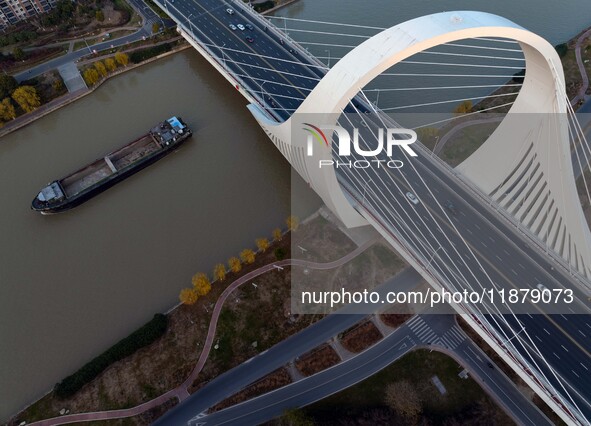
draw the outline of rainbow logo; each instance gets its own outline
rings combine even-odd
[[[309,133],[322,145],[322,144],[324,140],[324,143],[328,148],[329,144],[325,135],[321,129],[311,124],[307,123],[302,123],[311,128],[302,128]]]

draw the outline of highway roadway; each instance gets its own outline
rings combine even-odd
[[[296,407],[303,407],[351,386],[378,372],[416,348],[430,348],[452,354],[476,381],[480,383],[515,420],[519,424],[526,426],[540,426],[552,424],[515,386],[501,371],[488,365],[492,362],[470,339],[459,333],[452,315],[422,315],[414,317],[368,350],[348,360],[315,375],[302,379],[282,388],[221,411],[207,415],[202,414],[192,419],[189,424],[193,426],[222,425],[257,425],[282,415],[286,410]],[[439,344],[428,344],[437,336],[444,336],[447,340],[452,332],[462,336],[445,348]]]
[[[501,218],[491,206],[484,204],[423,150],[419,156],[412,159],[401,157],[406,166],[397,171],[380,168],[357,170],[339,169],[339,178],[357,199],[360,209],[375,217],[383,232],[405,240],[413,256],[432,266],[446,281],[449,288],[490,288],[494,285],[505,290],[516,288],[535,288],[538,282],[551,289],[568,288],[574,291],[576,300],[562,312],[546,313],[527,302],[523,307],[529,310],[518,315],[489,315],[480,317],[482,322],[490,322],[504,344],[519,352],[530,368],[544,374],[567,404],[578,407],[580,418],[591,419],[591,382],[581,379],[589,376],[591,365],[591,318],[586,294],[580,291],[570,276],[531,245],[517,229]],[[259,94],[270,112],[279,120],[287,119],[325,71],[309,61],[304,52],[288,40],[281,41],[281,34],[241,9],[236,2],[213,0],[175,0],[173,4],[167,1],[162,5],[179,24],[193,31],[197,38],[217,56],[219,61],[239,77],[246,89]],[[342,122],[346,127],[359,123],[362,116],[367,122],[368,130],[380,125],[375,115],[363,114],[369,107],[358,100],[347,107],[346,112],[361,110],[352,123]],[[231,30],[230,24],[252,24],[253,30]],[[456,206],[457,217],[442,206],[448,199]],[[420,199],[418,204],[411,203],[404,194],[408,191],[413,192]],[[247,35],[255,39],[252,43],[246,40]],[[508,313],[492,309],[489,313]],[[235,13],[226,13],[230,7]]]
[[[182,404],[171,410],[154,424],[159,425],[204,424],[208,425],[229,424],[252,425],[268,420],[279,415],[287,408],[306,405],[343,389],[370,376],[413,349],[420,346],[437,348],[451,354],[462,363],[479,383],[518,421],[525,425],[548,425],[548,420],[517,390],[512,382],[497,369],[488,367],[489,359],[459,329],[451,315],[423,315],[415,317],[366,352],[354,357],[334,368],[300,381],[274,392],[223,411],[207,416],[207,409],[246,386],[332,338],[361,320],[366,315],[354,314],[359,306],[349,305],[330,315],[275,346],[216,378],[192,395]],[[406,291],[413,289],[422,281],[422,277],[412,269],[408,268],[375,289],[382,295],[391,290]],[[374,310],[383,305],[374,305]]]

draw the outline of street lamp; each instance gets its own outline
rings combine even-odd
[[[435,144],[431,154],[431,157],[435,154],[436,150],[440,137],[438,134],[435,138]]]
[[[363,195],[362,200],[362,205],[365,204],[365,197],[367,189],[367,188],[369,185],[369,183],[373,183],[373,179],[372,181],[371,177],[364,187]]]

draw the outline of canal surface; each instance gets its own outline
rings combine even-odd
[[[245,108],[246,102],[220,75],[193,50],[189,50],[115,78],[91,95],[0,140],[0,193],[3,197],[0,224],[0,420],[5,418],[50,388],[57,381],[149,319],[153,313],[166,310],[177,301],[178,290],[189,285],[192,273],[210,270],[212,265],[233,255],[282,223],[290,208],[290,171],[287,163],[269,141]],[[413,2],[395,0],[302,0],[277,12],[292,17],[386,27],[426,14],[447,10],[480,10],[500,14],[547,38],[553,44],[563,42],[591,24],[591,3],[586,0],[571,0],[565,8],[534,0],[449,0]],[[31,200],[43,185],[68,173],[139,136],[157,122],[178,113],[195,130],[193,138],[173,154],[71,212],[45,218],[28,210]],[[320,204],[301,182],[298,186],[307,201],[293,208],[304,216]]]
[[[151,318],[154,313],[165,311],[177,302],[179,289],[189,286],[192,273],[210,271],[215,263],[224,262],[245,247],[254,247],[254,238],[271,235],[272,228],[283,226],[290,209],[290,171],[288,164],[248,113],[245,100],[192,49],[112,79],[90,95],[0,140],[0,192],[3,198],[0,219],[0,419],[4,419],[25,404],[49,389],[54,383]],[[30,210],[30,202],[44,184],[73,171],[146,132],[150,127],[173,114],[180,115],[194,130],[194,135],[176,152],[70,212],[45,217]],[[305,186],[307,204],[294,206],[302,215],[308,214],[320,205]]]

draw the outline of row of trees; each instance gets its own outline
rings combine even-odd
[[[112,57],[108,57],[103,61],[99,60],[95,62],[89,67],[84,70],[82,74],[83,78],[88,86],[93,86],[100,80],[105,77],[110,73],[117,69],[118,66],[127,66],[129,62],[129,58],[128,55],[122,52],[118,52]]]
[[[234,273],[240,272],[244,264],[252,264],[256,259],[256,254],[254,250],[250,249],[245,249],[240,252],[238,257],[232,257],[227,261],[228,268],[222,263],[215,264],[213,271],[213,277],[214,281],[221,281],[225,280],[228,270]],[[206,273],[198,273],[193,276],[192,281],[193,287],[182,289],[179,295],[180,302],[187,305],[192,305],[196,303],[199,298],[208,294],[211,289],[211,283]],[[271,243],[266,237],[256,238],[255,243],[259,251],[263,253],[270,247]],[[289,231],[296,231],[299,226],[299,219],[295,216],[290,216],[285,220]],[[272,232],[274,242],[280,241],[283,236],[281,229],[275,228]],[[283,257],[283,250],[277,258]]]
[[[0,119],[2,123],[15,119],[17,116],[15,107],[13,101],[26,113],[31,112],[41,105],[41,99],[34,87],[25,85],[18,87],[12,92],[11,97],[4,97],[0,103]]]

